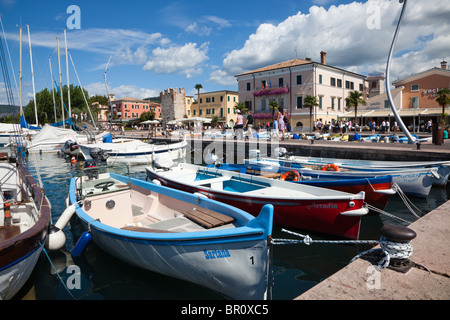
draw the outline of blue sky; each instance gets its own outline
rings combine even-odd
[[[14,69],[15,81],[10,67],[11,86],[15,88],[19,80],[19,25],[23,26],[23,69],[24,105],[32,98],[31,72],[28,42],[27,24],[30,28],[36,91],[52,87],[48,57],[51,57],[53,76],[58,82],[58,68],[56,48],[56,37],[60,38],[62,82],[67,85],[64,37],[66,28],[69,51],[82,85],[91,94],[106,94],[104,79],[105,66],[111,57],[107,75],[109,91],[118,97],[131,96],[138,98],[157,96],[163,89],[184,87],[188,95],[196,95],[195,84],[202,84],[204,92],[220,90],[237,90],[236,74],[289,59],[310,57],[316,61],[320,60],[319,51],[327,51],[327,64],[363,74],[374,72],[384,72],[387,55],[401,8],[399,1],[371,0],[362,2],[329,0],[298,1],[284,0],[234,1],[105,1],[0,0],[0,15],[4,28],[2,39],[6,38]],[[426,0],[408,1],[407,11],[398,42],[395,58],[393,62],[391,79],[438,66],[440,61],[449,59],[450,45],[450,1]],[[71,84],[79,85],[74,69],[69,59],[69,75]],[[80,22],[80,29],[68,29],[67,20]],[[77,5],[80,11],[79,17],[66,10],[72,5]],[[0,103],[6,102],[2,83]]]

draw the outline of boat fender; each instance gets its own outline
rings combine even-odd
[[[65,209],[65,210],[61,215],[58,220],[55,224],[50,226],[49,231],[49,235],[46,242],[46,247],[50,250],[59,250],[65,245],[66,239],[64,232],[61,230],[66,226],[68,222],[75,212],[75,208],[76,204],[73,204]]]
[[[77,163],[77,161],[74,155],[73,157],[72,155],[71,162],[73,164]]]
[[[325,165],[322,169],[322,171],[326,171],[331,170],[329,171],[333,170],[338,172],[339,171],[340,171],[339,167],[335,164],[329,164]]]
[[[290,170],[292,171],[285,172],[280,178],[281,181],[300,181],[301,179],[300,174],[295,170]]]
[[[80,237],[73,249],[71,253],[72,257],[77,257],[81,256],[87,246],[90,242],[92,238],[92,234],[88,231],[85,231]]]
[[[161,182],[159,180],[155,179],[153,179],[152,182],[153,183],[157,185],[161,185]]]

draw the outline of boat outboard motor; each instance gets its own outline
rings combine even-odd
[[[88,170],[85,170],[87,177],[88,175],[89,180],[96,179],[98,179],[99,172],[98,174],[98,169],[94,169],[97,167],[97,163],[92,159],[88,159],[84,161],[83,168],[86,169]]]
[[[106,161],[107,157],[108,159],[108,154],[107,154],[100,148],[92,148],[90,152],[90,156],[96,161]]]
[[[71,139],[70,139],[68,140],[67,140],[62,148],[59,153],[59,154],[63,155],[64,154],[70,154],[70,153],[78,148],[77,142]]]

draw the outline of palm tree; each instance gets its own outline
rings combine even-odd
[[[200,101],[199,99],[200,89],[201,89],[203,88],[201,84],[197,84],[196,83],[195,88],[198,92],[198,98],[197,102],[199,105]]]
[[[355,109],[355,130],[356,132],[357,116],[357,108],[359,104],[366,105],[366,101],[365,100],[361,98],[363,94],[362,92],[356,91],[351,91],[346,99],[347,108],[348,107],[354,107]]]
[[[444,123],[446,114],[445,113],[445,106],[449,104],[450,104],[450,89],[446,88],[441,88],[443,89],[438,90],[437,94],[438,96],[436,99],[436,100],[441,107],[442,105],[442,120]]]
[[[314,107],[319,105],[315,96],[307,95],[309,96],[305,97],[304,104],[304,106],[310,109],[310,128],[312,128],[312,111]]]
[[[278,105],[277,101],[274,100],[270,102],[269,105],[272,110],[272,122],[274,119],[274,113],[277,108],[278,110]]]
[[[236,110],[240,110],[241,113],[243,113],[249,110],[247,109],[249,108],[246,108],[244,103],[242,102],[236,102],[234,108]]]

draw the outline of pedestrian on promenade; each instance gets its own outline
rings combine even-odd
[[[242,140],[243,138],[243,129],[244,125],[243,121],[243,117],[240,110],[238,108],[237,113],[238,114],[237,116],[236,131],[236,135],[238,140]]]
[[[286,127],[284,117],[285,119],[284,111],[282,107],[279,107],[278,117],[277,118],[279,130],[281,130],[282,134],[281,140],[284,140]],[[277,131],[277,136],[278,134],[278,129]]]
[[[245,126],[247,129],[249,136],[249,138],[253,138],[253,117],[250,110],[249,109],[248,113]]]

